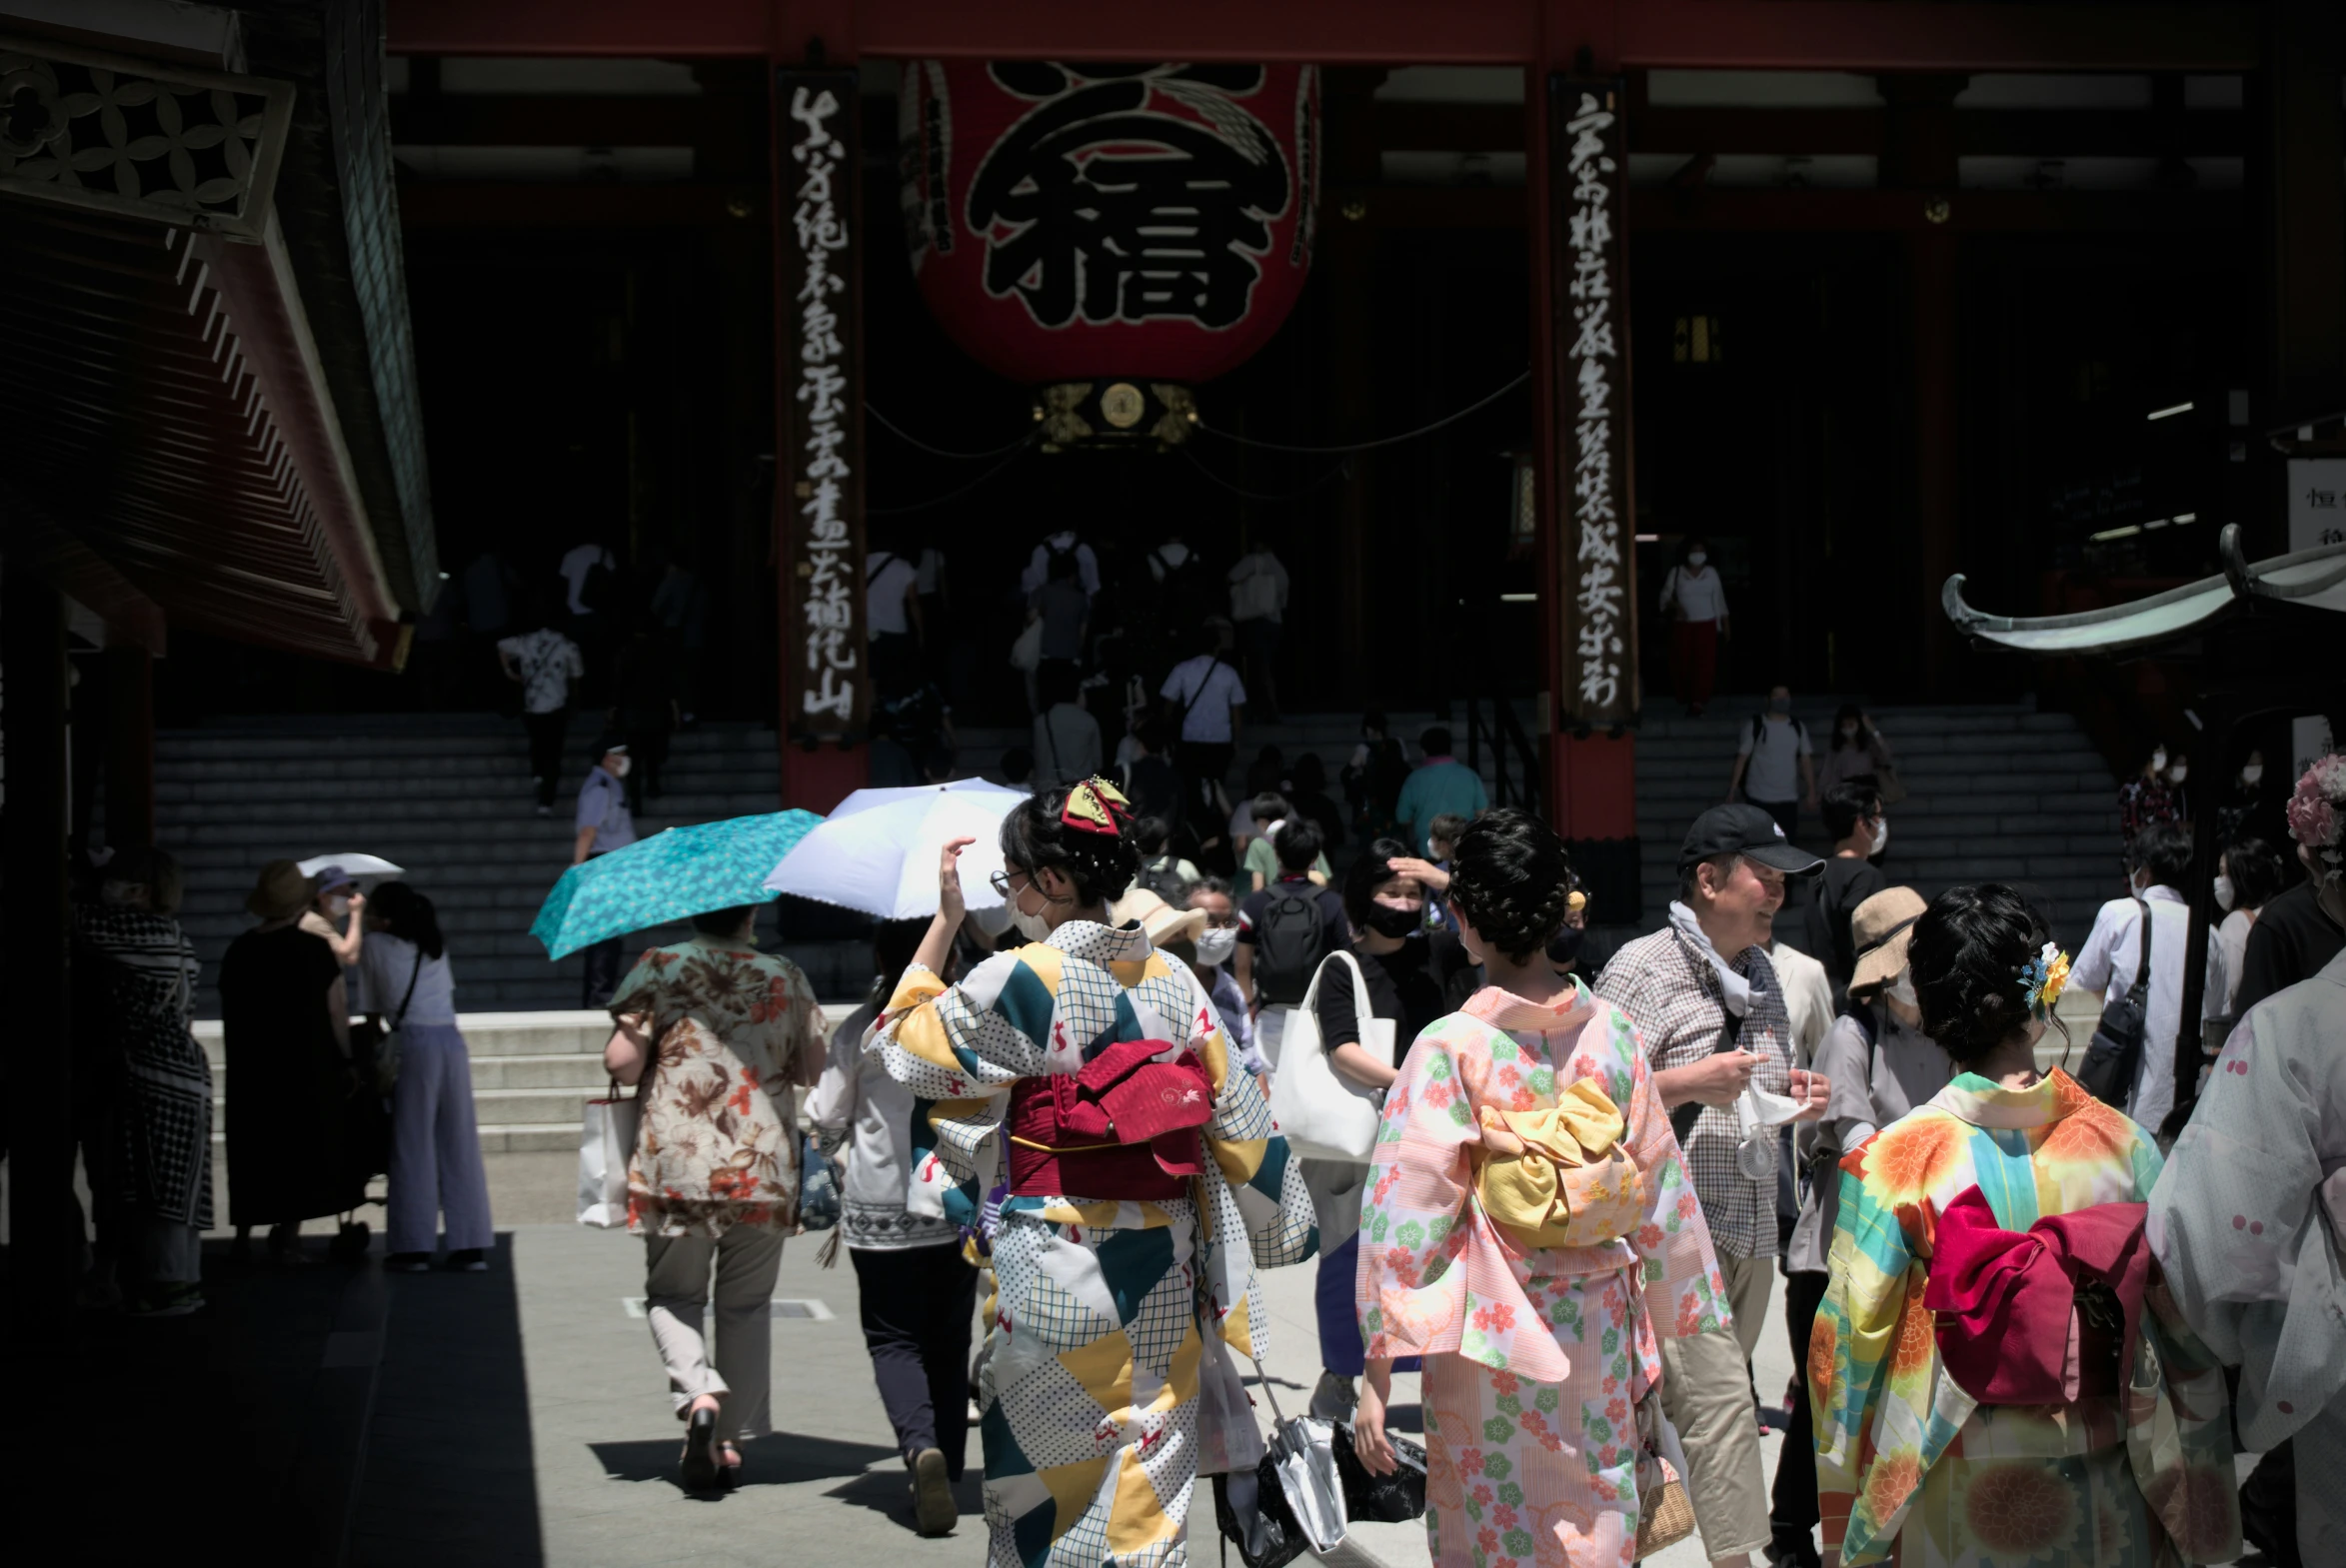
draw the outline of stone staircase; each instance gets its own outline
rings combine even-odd
[[[553,963],[528,929],[540,904],[571,858],[571,813],[593,739],[584,720],[575,722],[552,818],[536,817],[525,743],[518,724],[477,714],[226,721],[158,737],[158,840],[182,859],[189,877],[181,918],[206,966],[198,1012],[217,1015],[217,961],[231,939],[251,923],[241,904],[261,863],[274,857],[364,850],[404,865],[407,879],[434,899],[448,940],[463,1010],[543,1010],[578,1006],[583,957]],[[640,831],[779,808],[774,734],[755,726],[710,724],[677,735],[661,794],[638,819]],[[857,919],[807,904],[765,915],[761,934],[800,961],[825,996],[859,995],[866,984]],[[639,945],[683,938],[678,927],[644,933]]]
[[[2073,950],[2082,942],[2102,901],[2122,893],[2115,781],[2072,717],[2015,706],[1867,707],[1896,758],[1909,797],[1887,811],[1892,834],[1883,870],[1928,897],[1959,881],[2000,880],[2017,884],[2043,901],[2062,945]],[[1637,736],[1638,826],[1642,856],[1640,930],[1659,929],[1676,886],[1675,853],[1698,812],[1721,801],[1741,734],[1761,701],[1756,698],[1721,698],[1717,714],[1700,719],[1649,719]],[[1827,746],[1839,697],[1796,701],[1795,712],[1817,748]],[[1829,853],[1819,812],[1803,811],[1802,846]]]
[[[608,1085],[601,1054],[612,1028],[607,1014],[589,1009],[459,1014],[459,1026],[467,1039],[480,1141],[484,1153],[576,1152],[585,1102],[602,1094]],[[219,1021],[203,1020],[194,1029],[211,1062],[214,1094],[214,1146],[225,1147],[224,1110],[230,1086]],[[826,1004],[826,1028],[835,1028],[855,1007],[852,1002]]]

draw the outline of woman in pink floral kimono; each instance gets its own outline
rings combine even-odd
[[[1544,947],[1563,923],[1571,884],[1563,842],[1528,814],[1501,808],[1478,819],[1455,844],[1450,899],[1464,941],[1491,983],[1417,1037],[1386,1100],[1363,1216],[1357,1291],[1368,1367],[1353,1432],[1364,1463],[1380,1471],[1392,1465],[1383,1425],[1393,1358],[1421,1353],[1428,1456],[1427,1535],[1440,1568],[1631,1564],[1637,1555],[1636,1405],[1661,1378],[1656,1338],[1722,1325],[1729,1312],[1707,1231],[1641,1048],[1626,1017],[1549,964]]]

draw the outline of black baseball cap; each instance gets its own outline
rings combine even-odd
[[[1746,802],[1713,806],[1695,819],[1682,845],[1678,865],[1681,872],[1696,862],[1735,852],[1791,875],[1815,871],[1823,864],[1822,858],[1790,843],[1779,824],[1766,810]]]

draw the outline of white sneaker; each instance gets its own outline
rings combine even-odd
[[[1308,1413],[1311,1417],[1337,1423],[1348,1422],[1357,1403],[1353,1379],[1323,1370],[1315,1386],[1309,1402]]]

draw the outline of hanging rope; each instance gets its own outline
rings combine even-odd
[[[1247,491],[1221,478],[1201,463],[1186,446],[1178,449],[1183,457],[1208,482],[1229,493],[1247,500],[1262,502],[1281,502],[1296,499],[1318,489],[1333,479],[1346,473],[1350,467],[1349,462],[1340,462],[1324,474],[1293,491],[1280,494],[1269,494]]]
[[[1011,455],[958,489],[927,500],[900,507],[884,508],[867,506],[865,515],[882,517],[903,515],[927,510],[956,500],[974,491],[1020,461],[1038,440],[1041,434],[1039,429],[1021,441]]]
[[[875,406],[867,402],[864,409],[879,425],[918,450],[943,458],[966,461],[980,461],[1002,456],[1027,445],[1034,439],[1032,430],[1015,441],[1002,447],[982,452],[969,453],[952,451],[935,446],[909,433],[890,420]]]
[[[1334,455],[1355,453],[1411,441],[1432,433],[1469,416],[1528,382],[1531,372],[1528,368],[1504,385],[1472,404],[1421,428],[1401,434],[1353,444],[1330,446],[1300,446],[1252,439],[1200,423],[1199,430],[1238,445],[1285,453],[1305,455]]]

